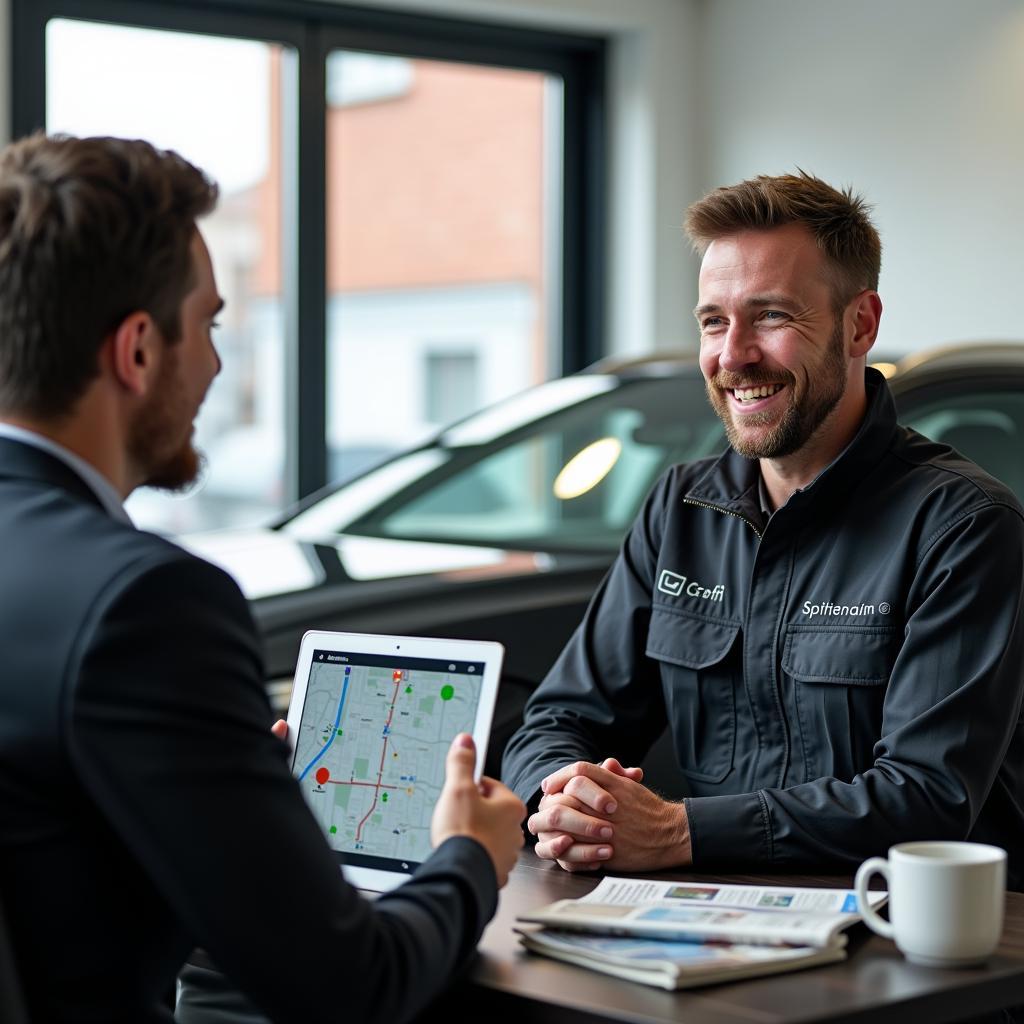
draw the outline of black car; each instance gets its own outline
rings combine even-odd
[[[231,571],[249,597],[265,643],[269,687],[279,709],[285,707],[299,641],[306,629],[321,629],[489,639],[504,643],[507,658],[487,769],[494,773],[505,740],[519,720],[522,706],[571,634],[651,485],[670,464],[712,455],[724,449],[724,433],[705,396],[703,381],[694,356],[657,355],[635,360],[606,360],[581,373],[542,385],[451,426],[429,443],[398,456],[353,481],[314,496],[271,528],[189,536],[182,543]],[[903,422],[937,440],[948,443],[1024,494],[1024,345],[959,345],[877,366],[888,376]]]

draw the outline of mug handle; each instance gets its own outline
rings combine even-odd
[[[894,926],[880,917],[870,905],[867,894],[868,883],[873,874],[881,874],[886,880],[887,886],[891,888],[891,881],[888,860],[878,857],[872,857],[862,863],[856,874],[855,886],[858,909],[864,921],[871,930],[888,939],[894,939]]]

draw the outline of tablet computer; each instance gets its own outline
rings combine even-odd
[[[499,643],[428,638],[311,631],[303,635],[288,713],[289,738],[293,748],[292,769],[347,878],[359,888],[382,892],[401,884],[431,852],[430,821],[444,781],[446,755],[454,735],[468,731],[476,742],[478,778],[484,762],[504,650]]]

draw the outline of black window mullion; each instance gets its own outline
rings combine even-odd
[[[603,61],[590,60],[584,65],[574,79],[578,116],[573,118],[572,135],[567,128],[565,140],[566,163],[563,186],[566,196],[573,196],[573,202],[567,205],[576,221],[565,220],[565,247],[576,247],[576,251],[563,259],[566,274],[574,267],[576,276],[571,288],[567,285],[563,309],[563,372],[575,371],[600,359],[606,352],[604,291],[605,266],[606,140]],[[569,166],[578,158],[580,166]]]
[[[326,127],[326,55],[320,28],[310,24],[300,56],[298,80],[297,229],[295,270],[297,274],[295,290],[299,327],[289,362],[294,385],[288,388],[290,478],[298,488],[291,498],[303,497],[323,487],[328,481],[327,406]]]
[[[10,116],[12,136],[18,139],[44,127],[46,106],[45,26],[49,17],[40,6],[14,1],[11,12],[9,65],[12,71],[9,91],[11,107]]]

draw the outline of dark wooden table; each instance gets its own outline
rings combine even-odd
[[[482,939],[479,958],[465,978],[423,1018],[430,1021],[476,1020],[489,1024],[503,1022],[577,1024],[619,1021],[653,1024],[684,1021],[688,1024],[774,1024],[808,1022],[870,1022],[874,1024],[944,1024],[976,1017],[1000,1008],[1024,1003],[1024,894],[1008,893],[1003,940],[995,956],[985,966],[967,969],[934,969],[908,964],[892,943],[875,936],[862,924],[850,929],[847,961],[802,971],[672,993],[523,952],[513,931],[516,915],[561,898],[581,897],[596,884],[596,876],[569,875],[525,850],[502,895],[498,912]],[[655,876],[695,882],[719,882],[852,888],[852,876],[712,875],[679,872]]]

